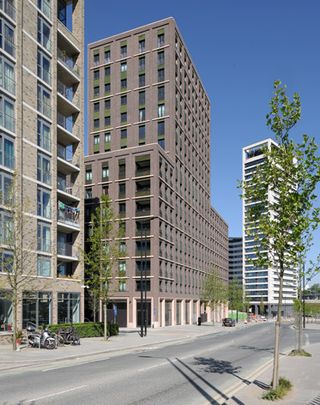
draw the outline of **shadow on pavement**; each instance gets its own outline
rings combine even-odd
[[[248,385],[251,383],[247,380],[238,375],[238,374],[241,369],[240,365],[237,367],[233,366],[231,362],[222,360],[217,360],[213,358],[197,357],[195,357],[196,362],[194,364],[199,366],[203,366],[203,370],[208,373],[227,374],[233,375],[235,377],[239,379],[243,382]]]
[[[273,347],[265,348],[261,348],[253,346],[243,345],[237,347],[240,349],[248,350],[256,352],[264,351],[268,352],[273,353],[274,348]]]

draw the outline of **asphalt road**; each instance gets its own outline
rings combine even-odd
[[[137,404],[142,405],[171,404],[200,405],[210,403],[215,404],[218,396],[227,400],[227,393],[229,389],[240,382],[246,383],[246,378],[272,358],[272,350],[274,334],[274,324],[264,323],[252,327],[232,330],[196,338],[186,343],[137,350],[133,353],[110,358],[106,355],[92,362],[75,365],[71,360],[69,365],[50,365],[46,368],[19,371],[0,376],[0,404],[11,404],[107,404],[118,405]],[[285,324],[281,331],[281,350],[284,351],[295,344],[295,331]],[[319,340],[320,332],[310,331],[306,339],[311,343]]]

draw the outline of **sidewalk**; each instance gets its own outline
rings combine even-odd
[[[235,328],[225,328],[218,324],[207,323],[201,326],[193,325],[174,326],[155,329],[148,329],[146,337],[141,338],[138,329],[122,329],[118,336],[113,336],[106,342],[101,338],[82,338],[80,346],[66,346],[60,347],[56,350],[51,350],[31,348],[25,348],[18,352],[13,352],[11,345],[6,345],[0,346],[0,371],[8,370],[45,364],[47,365],[54,362],[89,357],[91,358],[103,354],[117,355],[132,351],[139,350],[144,347],[154,348],[158,345],[163,345],[178,342],[187,341],[202,336],[223,331],[231,331]],[[236,329],[251,326],[239,323]]]
[[[316,343],[305,347],[306,351],[312,354],[312,357],[292,357],[287,355],[280,358],[280,375],[288,379],[292,383],[293,387],[287,396],[281,400],[275,402],[282,405],[309,405],[317,396],[319,402],[315,401],[314,403],[320,403],[320,382],[319,375],[320,353],[320,343]],[[263,372],[259,374],[251,384],[241,389],[232,396],[225,404],[228,405],[269,405],[274,402],[261,399],[264,392],[263,385],[270,384],[272,373],[272,362]],[[307,325],[307,328],[314,329],[313,325]],[[319,324],[316,328],[319,329]]]

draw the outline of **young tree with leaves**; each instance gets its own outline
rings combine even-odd
[[[206,277],[202,293],[202,299],[206,302],[213,312],[219,305],[225,304],[228,300],[228,286],[227,282],[223,281],[219,275],[218,271],[214,268]]]
[[[291,101],[286,94],[286,88],[277,80],[274,84],[274,94],[270,103],[271,111],[267,115],[267,125],[273,132],[278,146],[264,149],[264,163],[258,166],[250,181],[242,182],[243,194],[246,199],[252,202],[247,211],[247,217],[253,228],[260,231],[253,234],[257,242],[255,265],[272,267],[277,273],[279,286],[277,316],[275,326],[275,343],[272,385],[274,389],[279,385],[279,366],[280,328],[282,312],[283,290],[284,276],[286,269],[298,269],[300,257],[306,248],[306,242],[319,223],[319,207],[316,206],[317,200],[316,188],[320,178],[320,159],[318,155],[318,147],[314,139],[304,135],[300,143],[295,142],[290,136],[290,131],[299,122],[301,115],[301,105],[299,95],[295,93]],[[271,194],[274,198],[268,198]]]
[[[236,310],[237,316],[237,323],[238,321],[238,312],[243,310],[243,305],[244,301],[243,296],[243,288],[241,283],[237,280],[230,280],[228,286],[228,293],[229,309],[234,310]]]
[[[116,220],[111,206],[110,199],[106,196],[102,196],[98,205],[92,214],[89,230],[89,237],[86,243],[86,249],[83,255],[86,268],[86,274],[87,284],[89,288],[90,295],[99,302],[102,307],[104,316],[104,338],[106,341],[108,337],[107,324],[107,308],[116,267],[118,263],[118,259],[120,254],[119,249],[119,231],[117,231]]]

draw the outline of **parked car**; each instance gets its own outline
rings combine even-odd
[[[222,320],[222,324],[223,326],[227,326],[231,327],[235,326],[235,320],[234,320],[230,318],[225,318]]]

